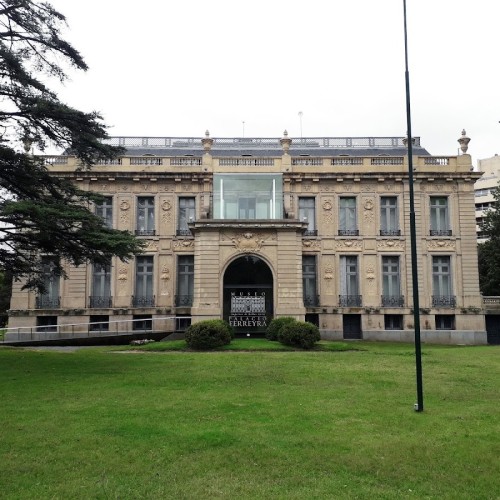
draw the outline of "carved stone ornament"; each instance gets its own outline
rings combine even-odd
[[[150,252],[154,251],[158,251],[159,247],[159,246],[158,242],[153,240],[149,240],[145,249],[145,251],[150,251]]]
[[[388,240],[382,240],[377,242],[377,249],[380,250],[404,250],[404,242],[400,240],[396,240],[390,239]]]
[[[170,278],[170,270],[166,265],[162,267],[160,279],[166,281],[168,281]]]
[[[239,252],[243,252],[247,253],[260,251],[264,243],[264,239],[260,235],[250,232],[246,232],[239,235],[237,235],[231,238],[234,246]]]
[[[121,267],[118,272],[118,280],[122,281],[126,281],[128,278],[128,271],[126,267]]]
[[[335,243],[337,249],[340,250],[353,250],[358,251],[362,249],[362,242],[359,240],[337,240]]]
[[[334,277],[334,269],[331,267],[326,267],[324,271],[324,279],[327,280],[332,280]]]
[[[331,202],[329,201],[325,201],[323,204],[323,209],[326,211],[331,211],[333,207]]]
[[[372,211],[374,207],[374,203],[373,200],[369,199],[365,201],[364,206],[365,210],[370,211]]]
[[[448,251],[450,250],[454,250],[456,245],[454,240],[431,240],[427,242],[427,248],[430,250],[444,250]]]
[[[124,200],[120,202],[120,209],[123,211],[128,211],[130,208],[130,203],[128,201]]]
[[[181,240],[175,240],[173,243],[173,248],[177,250],[190,250],[194,249],[194,240],[192,239],[183,239]]]
[[[374,204],[373,200],[369,199],[365,201],[364,206],[365,211],[364,213],[364,217],[365,223],[371,224],[374,220],[374,213],[373,208],[374,210]]]
[[[312,250],[316,251],[320,250],[320,242],[317,240],[303,240],[302,242],[304,251],[305,250]]]
[[[375,278],[375,273],[374,268],[370,266],[366,270],[366,279],[370,282],[372,282]]]
[[[163,211],[167,211],[171,210],[172,206],[170,202],[168,201],[164,201],[161,205],[161,207]]]

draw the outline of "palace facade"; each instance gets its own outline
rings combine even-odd
[[[56,256],[47,256],[46,294],[22,291],[20,282],[14,286],[8,327],[29,328],[32,334],[70,325],[73,331],[98,329],[124,331],[137,328],[180,332],[188,323],[211,318],[228,320],[239,335],[261,335],[273,317],[291,316],[318,324],[323,338],[413,341],[412,279],[410,249],[408,159],[405,138],[289,138],[286,132],[282,138],[211,138],[207,132],[204,138],[111,138],[110,143],[126,148],[126,154],[115,160],[98,164],[89,171],[79,170],[76,158],[69,156],[45,157],[52,174],[71,179],[78,187],[105,195],[95,210],[111,227],[131,231],[148,242],[144,253],[127,263],[114,258],[107,266],[66,266],[67,280],[52,277],[49,262]],[[421,334],[423,341],[468,344],[487,343],[478,279],[474,184],[481,174],[474,171],[467,151],[458,156],[432,156],[414,138],[413,157]],[[165,318],[177,317],[175,326]]]

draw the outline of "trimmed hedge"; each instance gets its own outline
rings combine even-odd
[[[218,319],[206,320],[195,323],[189,326],[185,333],[185,340],[189,348],[196,350],[209,350],[230,344],[233,334],[232,330],[226,321]]]
[[[285,317],[281,317],[272,319],[267,328],[266,333],[266,339],[273,341],[277,341],[279,332],[285,325],[297,322],[296,318],[284,316]]]
[[[312,323],[306,322],[295,321],[292,323],[288,323],[281,328],[278,333],[278,341],[282,344],[303,349],[312,349],[316,342],[320,340],[320,335],[319,328]]]

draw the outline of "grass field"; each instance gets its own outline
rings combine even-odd
[[[180,351],[181,343],[170,345],[178,351],[158,352],[160,344],[150,344],[141,353],[116,352],[116,348],[96,348],[65,352],[0,348],[0,499],[173,498],[386,499],[417,498],[444,499],[500,499],[500,347],[473,347],[423,346],[425,412],[415,413],[415,365],[412,345],[363,343],[342,344],[322,343],[324,350],[311,352],[256,351],[260,342],[240,340],[245,351],[198,353]]]

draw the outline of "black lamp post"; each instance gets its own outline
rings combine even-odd
[[[415,411],[421,412],[424,408],[423,401],[422,368],[421,351],[419,298],[418,283],[417,260],[416,226],[415,220],[413,166],[411,120],[410,95],[408,60],[407,26],[406,17],[406,0],[403,0],[404,22],[405,73],[406,96],[407,134],[408,165],[409,179],[410,209],[411,259],[413,294],[414,328],[415,346],[416,368],[417,402],[414,407]]]

